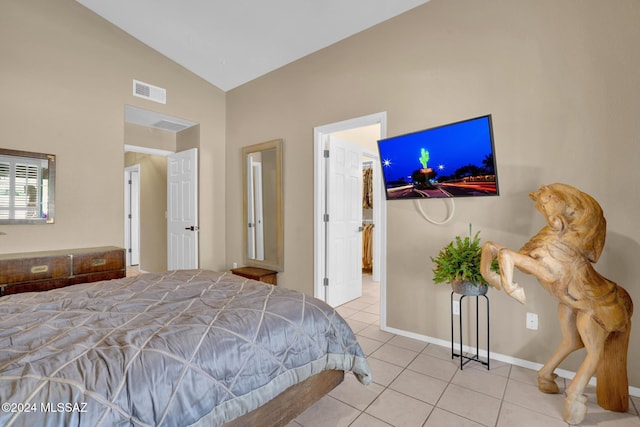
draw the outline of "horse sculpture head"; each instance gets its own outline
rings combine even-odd
[[[592,263],[597,262],[603,249],[606,236],[606,222],[602,209],[596,200],[589,195],[569,185],[559,183],[555,183],[541,187],[536,191],[528,195],[535,203],[535,208],[545,216],[549,228],[556,233],[558,237],[581,253]]]

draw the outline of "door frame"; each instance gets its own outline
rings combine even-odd
[[[326,171],[324,167],[324,150],[326,138],[332,133],[342,131],[378,124],[380,128],[380,139],[385,138],[387,134],[387,112],[381,112],[320,126],[314,128],[314,296],[324,300],[324,287],[326,248],[324,229],[324,218],[325,206],[327,198]],[[386,326],[386,199],[383,186],[379,184],[379,190],[375,193],[380,203],[374,203],[374,216],[378,221],[374,230],[379,242],[378,246],[380,250],[374,261],[379,264],[380,298],[380,320],[381,326]]]

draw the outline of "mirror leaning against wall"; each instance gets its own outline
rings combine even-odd
[[[0,149],[0,224],[49,224],[54,222],[56,156],[51,154],[37,153],[16,150]]]
[[[283,253],[283,199],[282,176],[282,149],[283,141],[279,139],[242,148],[243,174],[243,219],[244,261],[247,265],[269,269],[276,271],[282,271],[284,266]]]

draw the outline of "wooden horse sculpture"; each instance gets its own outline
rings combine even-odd
[[[586,415],[586,397],[582,394],[591,377],[596,373],[598,405],[608,410],[626,412],[628,408],[627,352],[629,340],[633,307],[629,294],[621,287],[597,273],[592,265],[598,260],[605,242],[606,222],[599,204],[590,196],[568,185],[558,183],[542,187],[529,196],[534,200],[536,209],[545,216],[547,224],[517,252],[488,241],[483,247],[480,271],[487,281],[498,289],[502,286],[507,294],[525,304],[525,290],[513,282],[514,268],[535,276],[544,288],[559,301],[558,311],[563,339],[554,353],[538,373],[538,389],[545,393],[560,393],[554,379],[558,376],[553,372],[570,353],[585,346],[587,355],[567,389],[563,419],[570,424],[579,424]],[[491,271],[490,266],[495,257],[499,260],[500,274]]]

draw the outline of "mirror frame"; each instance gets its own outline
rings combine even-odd
[[[46,160],[48,163],[48,173],[49,179],[48,194],[49,201],[47,218],[26,219],[0,219],[0,225],[5,225],[18,224],[25,225],[48,224],[53,224],[55,221],[55,192],[56,170],[56,156],[52,154],[47,154],[0,148],[0,155],[34,158],[35,159]]]
[[[242,224],[243,232],[243,262],[249,266],[258,267],[278,271],[283,271],[284,267],[284,233],[283,210],[282,160],[283,156],[282,152],[283,139],[279,139],[244,147],[242,149],[242,166],[243,210]],[[247,187],[247,156],[251,153],[275,149],[276,165],[276,221],[277,225],[276,236],[276,258],[275,262],[257,260],[248,258],[247,235],[247,198],[248,194]]]

